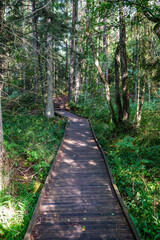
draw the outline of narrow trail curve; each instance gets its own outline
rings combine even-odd
[[[31,239],[52,240],[50,239],[61,240],[67,240],[71,239],[78,240],[92,239],[101,240],[131,240],[136,239],[133,235],[112,187],[109,176],[107,172],[103,157],[94,139],[87,119],[81,118],[71,113],[65,111],[61,111],[60,114],[67,117],[69,121],[69,123],[64,141],[62,145],[53,171],[51,172],[52,176],[51,180],[45,192],[37,218],[31,235]]]

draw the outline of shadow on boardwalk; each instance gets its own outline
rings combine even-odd
[[[67,129],[65,138],[57,158],[54,170],[50,173],[52,176],[41,202],[39,211],[36,218],[34,226],[30,235],[32,236],[24,239],[40,239],[47,240],[51,239],[62,240],[66,239],[83,240],[88,239],[123,240],[131,240],[136,239],[132,232],[119,203],[114,191],[113,191],[111,182],[107,172],[103,157],[95,141],[87,119],[82,118],[65,111],[59,113],[69,118],[69,125]]]

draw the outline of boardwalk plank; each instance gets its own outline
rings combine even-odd
[[[41,203],[39,213],[36,219],[34,227],[32,230],[31,239],[52,240],[50,239],[61,240],[70,240],[68,239],[79,240],[91,239],[96,240],[131,240],[136,239],[132,232],[123,212],[115,193],[112,188],[111,181],[106,168],[103,157],[94,139],[87,120],[65,111],[60,113],[69,118],[69,124],[64,141],[58,156],[54,169],[51,173],[51,178],[47,187]]]

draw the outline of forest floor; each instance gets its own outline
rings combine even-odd
[[[26,96],[18,101],[5,103],[3,107],[3,119],[5,154],[7,164],[6,167],[5,181],[6,187],[3,193],[1,191],[0,200],[0,239],[10,239],[22,240],[30,220],[39,195],[51,165],[54,159],[61,142],[64,132],[66,120],[56,116],[55,119],[48,121],[43,115],[43,107],[39,102],[36,107],[36,111],[33,109],[35,108],[32,96]]]

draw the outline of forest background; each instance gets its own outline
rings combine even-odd
[[[24,235],[33,212],[39,194],[63,136],[66,120],[55,115],[56,103],[65,104],[67,108],[83,116],[89,117],[92,121],[97,137],[104,149],[115,180],[124,201],[142,239],[160,239],[160,183],[159,179],[160,165],[160,38],[160,4],[158,0],[151,1],[145,0],[108,0],[104,1],[98,0],[5,0],[0,2],[0,192],[0,239],[22,239]]]

